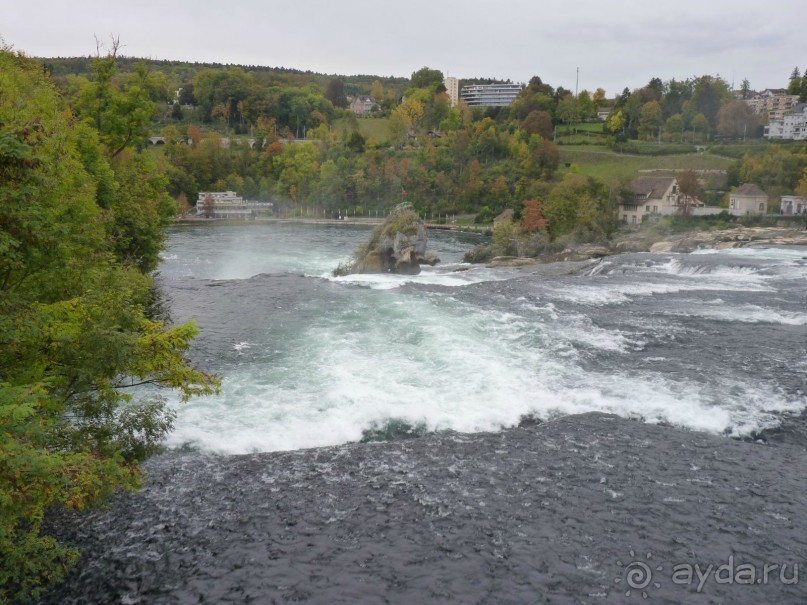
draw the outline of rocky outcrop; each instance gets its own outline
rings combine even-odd
[[[719,249],[736,248],[759,244],[780,245],[800,245],[807,246],[807,231],[790,228],[771,227],[759,228],[736,227],[731,229],[721,230],[688,232],[664,237],[652,231],[626,234],[606,245],[578,244],[569,247],[560,252],[546,253],[527,258],[508,256],[497,256],[491,259],[470,260],[466,254],[466,262],[486,262],[488,267],[520,267],[537,264],[581,261],[600,258],[614,254],[633,252],[672,253],[689,253],[701,249]]]
[[[750,245],[764,243],[774,245],[807,245],[807,231],[793,229],[773,228],[748,228],[740,227],[735,229],[698,232],[679,235],[656,242],[650,246],[649,251],[655,253],[673,252],[678,253],[686,253],[705,248],[723,249],[744,247]]]
[[[422,264],[435,265],[440,261],[436,254],[427,250],[428,237],[425,226],[417,214],[407,205],[397,207],[386,220],[374,230],[369,242],[359,247],[349,262],[341,265],[334,271],[335,276],[359,273],[392,273],[414,275],[420,273]]]

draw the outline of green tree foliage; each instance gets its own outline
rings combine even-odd
[[[344,81],[340,78],[334,78],[329,82],[324,95],[327,100],[331,102],[334,107],[339,107],[344,108],[348,106],[348,100],[345,92]]]
[[[131,145],[147,138],[155,105],[151,98],[158,85],[155,78],[148,71],[144,63],[139,63],[134,73],[125,78],[116,78],[117,70],[117,41],[113,40],[112,49],[105,57],[97,56],[93,63],[94,80],[87,86],[82,87],[78,101],[78,108],[87,122],[95,128],[109,155],[114,157]]]
[[[601,234],[609,232],[614,220],[614,214],[608,192],[602,184],[594,179],[578,174],[569,173],[550,193],[543,207],[543,215],[547,219],[550,233],[554,236],[575,232],[594,234]]]
[[[791,194],[796,191],[807,167],[807,151],[803,148],[786,148],[779,145],[771,145],[761,153],[753,154],[746,154],[740,163],[739,174],[739,182],[749,182],[757,184],[773,198],[783,194]]]
[[[741,85],[741,91],[742,99],[745,100],[749,99],[751,96],[751,88],[749,80],[747,78],[743,78]]]
[[[700,77],[695,80],[693,89],[692,98],[695,112],[704,115],[712,127],[717,126],[717,117],[721,107],[733,98],[728,83],[719,77],[705,75]]]
[[[659,101],[649,101],[643,105],[640,111],[639,126],[639,130],[642,135],[647,138],[652,138],[659,134],[662,122],[662,109]]]
[[[556,117],[561,122],[569,124],[580,121],[581,116],[580,107],[577,99],[573,95],[569,94],[558,101],[556,112]]]
[[[152,284],[139,257],[130,263],[120,263],[117,239],[122,222],[115,212],[122,202],[121,191],[128,188],[126,202],[136,206],[156,183],[140,184],[138,175],[153,168],[128,162],[113,170],[93,133],[71,121],[70,114],[35,62],[0,50],[0,335],[0,592],[0,602],[36,597],[43,589],[62,578],[78,553],[41,532],[46,512],[59,506],[79,510],[100,502],[116,488],[136,488],[140,477],[137,463],[156,450],[173,417],[162,398],[134,399],[130,389],[137,383],[176,388],[184,398],[217,390],[217,379],[191,368],[182,358],[197,330],[192,324],[168,328],[144,315]],[[100,136],[113,155],[124,156],[110,140]],[[136,232],[126,248],[140,250]],[[108,111],[97,105],[102,117]]]
[[[413,88],[426,89],[433,93],[443,91],[438,91],[438,87],[443,85],[444,78],[443,73],[439,70],[423,67],[411,75],[411,84]]]
[[[666,120],[664,128],[666,134],[669,140],[682,141],[684,126],[684,122],[682,114],[678,113],[671,116]]]

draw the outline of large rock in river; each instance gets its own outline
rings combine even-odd
[[[334,271],[334,275],[344,275],[358,273],[393,273],[414,275],[419,273],[421,264],[435,265],[440,259],[432,252],[427,251],[428,235],[424,224],[409,205],[398,206],[385,221],[374,230],[368,243],[359,247],[348,264],[342,264]]]

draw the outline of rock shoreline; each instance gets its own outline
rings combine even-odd
[[[651,233],[640,232],[615,240],[608,245],[599,245],[583,244],[568,248],[558,253],[542,255],[534,258],[526,258],[501,256],[493,258],[486,266],[491,268],[500,267],[517,267],[558,262],[583,261],[628,252],[673,253],[690,253],[700,249],[724,249],[739,248],[758,245],[798,245],[807,246],[807,230],[790,228],[768,227],[738,227],[729,230],[695,231],[666,236],[660,240]]]

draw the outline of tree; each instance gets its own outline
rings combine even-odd
[[[577,100],[581,119],[584,121],[593,117],[596,115],[596,108],[591,98],[590,93],[586,90],[584,90],[579,93]]]
[[[800,95],[801,89],[802,79],[798,67],[794,67],[789,80],[789,85],[787,91],[788,95]]]
[[[601,233],[606,231],[613,220],[613,212],[609,205],[608,193],[602,183],[579,174],[568,173],[552,190],[543,206],[543,213],[548,221],[548,228],[553,237],[574,231],[593,233]]]
[[[364,153],[365,149],[366,141],[359,131],[353,131],[353,132],[347,142],[347,148],[355,153],[359,154]]]
[[[545,139],[551,139],[553,130],[553,126],[551,116],[546,111],[531,111],[521,124],[521,129],[530,134],[536,134]]]
[[[137,141],[147,138],[151,120],[155,105],[150,98],[151,78],[144,62],[138,63],[134,72],[119,84],[115,79],[117,68],[117,52],[119,48],[119,41],[114,38],[107,55],[102,57],[99,53],[93,61],[95,81],[84,90],[80,102],[81,112],[87,122],[96,129],[110,156],[114,157]]]
[[[606,91],[602,88],[597,88],[595,92],[592,97],[592,101],[594,104],[595,108],[600,108],[606,104]]]
[[[162,438],[170,428],[174,416],[160,397],[133,398],[128,389],[141,384],[179,389],[182,398],[217,391],[218,380],[190,367],[183,357],[197,329],[191,324],[167,328],[144,314],[154,282],[137,264],[116,259],[113,231],[123,226],[113,214],[118,204],[134,200],[120,197],[123,186],[135,186],[135,173],[113,172],[100,145],[98,133],[75,121],[35,62],[0,50],[0,89],[11,93],[0,95],[0,329],[3,345],[0,349],[0,561],[0,602],[35,598],[52,583],[60,580],[77,557],[75,550],[42,533],[43,520],[49,510],[62,507],[79,510],[100,503],[117,488],[136,488],[141,478],[138,463],[159,449]]]
[[[543,205],[539,200],[533,199],[523,201],[522,222],[524,230],[527,234],[534,231],[542,231],[546,229],[548,225],[548,221],[543,214]]]
[[[705,115],[700,113],[695,115],[691,123],[694,133],[701,132],[705,135],[707,133],[709,126],[709,122]]]
[[[665,123],[665,132],[670,138],[677,137],[679,141],[682,141],[684,125],[683,116],[680,114],[675,114],[669,117]]]
[[[188,216],[191,212],[191,207],[188,201],[187,196],[184,191],[179,193],[177,200],[177,205],[180,211],[180,215],[184,217]]]
[[[379,80],[374,80],[371,86],[371,91],[370,95],[376,103],[381,103],[384,97],[384,88],[382,84]]]
[[[718,114],[718,121],[717,130],[721,135],[739,138],[744,138],[747,136],[755,137],[757,128],[760,126],[760,119],[747,102],[737,100],[724,105],[720,110]]]
[[[651,138],[659,134],[662,121],[662,109],[659,101],[650,101],[642,106],[639,119],[639,126],[640,132],[644,134],[647,138]]]
[[[677,179],[680,194],[679,201],[679,212],[685,216],[689,217],[697,201],[697,197],[701,189],[697,174],[694,170],[690,169],[678,174]]]
[[[617,109],[617,110],[611,112],[606,120],[605,127],[607,131],[614,134],[620,132],[624,128],[625,124],[625,120],[624,115],[622,111]]]
[[[180,105],[196,105],[196,99],[194,95],[194,86],[192,82],[187,82],[180,88],[180,92],[179,96],[178,101]]]
[[[741,86],[741,91],[742,99],[745,100],[749,99],[751,95],[751,88],[749,80],[747,78],[743,78]]]
[[[570,124],[577,121],[580,115],[580,109],[576,98],[572,95],[567,95],[558,102],[556,113],[557,118],[562,122]]]
[[[444,77],[442,72],[439,70],[423,67],[412,74],[411,79],[412,88],[428,89],[432,92],[438,92],[437,87],[443,84]]]
[[[714,77],[706,75],[695,79],[692,96],[692,100],[695,111],[704,115],[707,119],[710,126],[715,126],[717,122],[717,115],[722,105],[732,99],[731,92],[727,83],[719,77]]]
[[[336,107],[340,107],[344,108],[348,106],[348,101],[345,92],[344,83],[341,78],[335,78],[330,80],[326,89],[324,96],[328,100]]]

